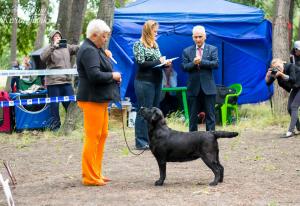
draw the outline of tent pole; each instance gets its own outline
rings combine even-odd
[[[224,42],[222,39],[222,85],[224,85],[224,73],[225,69],[224,68]]]

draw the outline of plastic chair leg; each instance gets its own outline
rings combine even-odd
[[[188,109],[187,98],[186,91],[182,91],[182,98],[184,110],[185,116],[186,121],[185,121],[188,125],[189,123],[189,116]]]
[[[224,104],[221,108],[221,116],[222,126],[225,127],[227,122],[227,108]]]

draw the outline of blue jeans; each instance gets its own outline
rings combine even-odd
[[[137,114],[135,122],[135,140],[136,148],[142,148],[149,144],[148,133],[148,126],[146,121],[138,112],[141,107],[145,107],[149,108],[154,107],[159,107],[159,104],[161,92],[161,83],[157,84],[150,82],[138,80],[134,80],[134,86],[135,92],[137,99]]]
[[[49,85],[47,86],[48,96],[50,97],[65,96],[69,96],[74,95],[74,92],[71,84],[60,84],[56,85]],[[57,130],[59,129],[61,125],[59,111],[59,103],[50,103],[50,106],[51,116],[49,124],[50,130]],[[62,102],[63,105],[65,109],[66,112],[68,107],[70,103],[71,102]]]

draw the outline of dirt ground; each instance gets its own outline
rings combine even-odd
[[[183,163],[168,163],[167,168],[167,178],[164,186],[160,187],[153,186],[159,175],[157,163],[149,150],[139,156],[134,156],[126,152],[124,140],[121,134],[111,131],[107,142],[104,159],[104,174],[114,180],[104,187],[86,187],[81,185],[81,158],[82,142],[80,138],[68,137],[45,138],[39,134],[30,134],[31,141],[21,145],[15,141],[9,140],[9,136],[0,134],[0,159],[9,161],[18,183],[12,191],[16,206],[52,206],[69,205],[73,206],[116,205],[143,205],[147,206],[160,205],[177,206],[190,205],[218,205],[222,206],[249,205],[266,205],[270,206],[293,205],[300,205],[300,135],[295,138],[283,139],[279,138],[282,131],[273,127],[263,131],[245,130],[236,139],[220,139],[220,160],[225,169],[224,182],[214,187],[208,186],[209,182],[213,179],[213,174],[204,164],[201,160]],[[0,187],[0,205],[6,205],[5,198],[2,190]],[[6,173],[1,163],[0,168],[1,175]],[[129,143],[133,146],[133,138],[131,137]]]

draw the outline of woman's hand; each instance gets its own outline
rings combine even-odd
[[[121,75],[119,72],[112,72],[113,79],[119,83],[121,83],[122,80]]]
[[[271,74],[271,68],[269,68],[269,70],[267,72],[266,77],[268,77],[269,78]]]
[[[165,67],[166,66],[168,67],[172,65],[172,61],[171,60],[167,60],[165,63]]]
[[[159,59],[162,64],[165,63],[166,59],[166,56],[161,56],[160,59]]]
[[[106,51],[104,51],[107,57],[110,58],[112,57],[112,52],[110,50],[106,49],[104,50]]]

